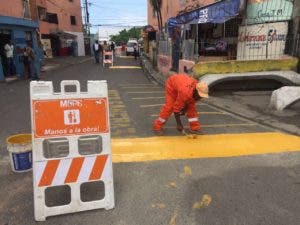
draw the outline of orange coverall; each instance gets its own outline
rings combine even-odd
[[[165,103],[160,112],[159,118],[154,121],[153,126],[153,131],[160,131],[165,123],[173,112],[178,113],[186,108],[187,115],[191,130],[195,131],[200,129],[200,124],[198,120],[198,114],[196,108],[196,102],[193,97],[193,93],[197,85],[198,81],[184,74],[178,74],[172,76],[167,79],[166,84],[166,98]]]

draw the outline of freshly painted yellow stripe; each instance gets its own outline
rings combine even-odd
[[[146,92],[126,92],[129,94],[147,94],[160,93],[166,93],[162,91],[148,91]]]
[[[162,102],[161,104],[157,104],[145,105],[140,105],[141,108],[148,108],[160,106],[164,105]],[[205,106],[203,105],[207,106],[207,104],[205,103],[200,103],[196,105],[200,106],[199,105]]]
[[[166,97],[137,97],[133,98],[130,98],[134,100],[138,100],[151,99],[163,99]]]
[[[246,126],[255,126],[259,124],[251,123],[239,123],[237,124],[206,124],[208,125],[201,124],[201,127],[207,127],[205,128],[216,127],[231,127]],[[176,127],[174,126],[165,126],[165,128],[170,129],[176,129]],[[187,129],[189,129],[189,127],[184,127]]]
[[[228,115],[228,113],[224,112],[220,111],[222,112],[208,112],[204,111],[202,112],[198,112],[198,115],[207,115],[205,114],[212,115]],[[158,114],[151,114],[153,115],[149,115],[152,117],[158,117]]]
[[[112,69],[141,69],[141,67],[137,66],[112,66],[108,68]]]
[[[137,162],[161,160],[192,159],[201,158],[224,157],[228,157],[252,155],[275,153],[300,151],[300,137],[281,133],[250,133],[246,134],[233,134],[211,135],[199,135],[196,139],[192,139],[186,136],[160,137],[141,138],[131,139],[112,139],[112,146],[113,162],[117,163],[124,162]]]

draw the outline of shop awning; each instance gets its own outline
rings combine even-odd
[[[177,27],[186,24],[190,24],[213,23],[223,23],[233,18],[238,15],[240,6],[240,0],[223,0],[207,6],[185,13],[182,14],[176,17],[173,17],[168,20],[168,25],[169,33],[175,27]]]
[[[49,33],[52,34],[59,36],[60,38],[67,39],[75,39],[77,36],[73,34],[61,31],[57,31]]]

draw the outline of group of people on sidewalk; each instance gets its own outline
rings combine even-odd
[[[2,66],[3,72],[4,73],[6,77],[12,76],[16,76],[17,74],[16,68],[15,57],[16,51],[18,51],[18,55],[21,56],[24,68],[24,74],[21,74],[24,79],[38,80],[42,65],[42,61],[44,57],[44,52],[42,48],[42,45],[39,41],[38,45],[39,44],[38,48],[34,49],[33,49],[31,41],[26,43],[26,47],[22,48],[15,49],[15,48],[11,40],[9,40],[2,50],[4,52],[3,56],[6,58],[0,59],[3,64]]]
[[[103,60],[103,54],[105,51],[109,51],[113,52],[114,55],[115,48],[115,44],[112,42],[109,46],[105,40],[102,45],[100,44],[98,40],[97,39],[93,45],[93,50],[96,64],[97,63],[101,62],[100,61],[100,56]]]

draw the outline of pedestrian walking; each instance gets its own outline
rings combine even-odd
[[[199,82],[185,74],[177,74],[172,76],[167,79],[166,83],[165,92],[166,90],[165,102],[159,114],[159,116],[153,123],[153,131],[157,134],[163,134],[163,127],[166,122],[172,113],[174,113],[175,118],[177,125],[177,130],[180,132],[185,132],[179,116],[186,115],[188,119],[190,128],[190,132],[196,134],[201,132],[200,122],[198,120],[198,114],[196,108],[196,102],[204,98],[208,98],[208,87],[204,82]]]
[[[115,50],[115,46],[114,42],[111,42],[110,49],[113,53]]]
[[[39,71],[38,67],[39,63],[39,60],[37,56],[32,47],[32,45],[29,41],[25,49],[25,53],[23,54],[26,54],[28,58],[28,63],[29,69],[28,69],[30,76],[29,78],[32,80],[39,80]]]
[[[99,42],[100,41],[96,40],[93,46],[93,50],[96,64],[97,63],[99,63]]]
[[[12,76],[16,75],[16,69],[14,61],[14,46],[11,41],[10,39],[9,41],[4,47],[4,48],[6,55],[7,70],[8,76]]]
[[[137,43],[134,43],[134,47],[133,45],[134,51],[134,55],[135,59],[137,59],[138,53],[138,47]]]
[[[105,40],[103,44],[102,48],[103,46],[103,51],[105,52],[109,50],[109,48],[106,41]]]

